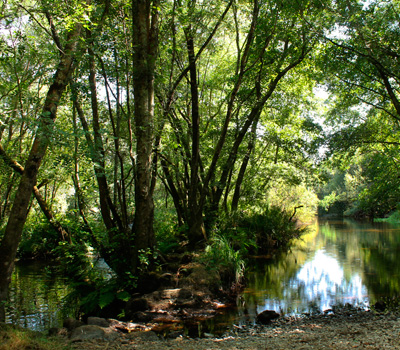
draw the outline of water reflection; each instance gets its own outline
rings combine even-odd
[[[248,273],[248,287],[239,300],[239,316],[241,321],[254,320],[256,314],[266,309],[270,309],[284,314],[297,314],[307,312],[319,312],[329,309],[334,305],[350,303],[359,306],[367,306],[383,296],[392,296],[400,294],[400,286],[399,281],[400,267],[398,263],[400,256],[400,227],[382,223],[376,224],[358,222],[350,220],[339,221],[323,221],[316,224],[314,231],[307,236],[290,252],[279,257],[273,261],[263,262],[255,261],[252,269]]]
[[[10,287],[9,297],[9,301],[6,307],[6,322],[20,325],[32,329],[42,331],[54,326],[61,326],[64,316],[62,300],[70,291],[64,278],[52,275],[47,271],[44,264],[29,262],[16,264]]]
[[[268,309],[287,314],[298,314],[306,312],[320,312],[339,304],[370,305],[383,296],[396,296],[400,294],[400,225],[361,223],[349,219],[339,221],[321,221],[288,253],[282,254],[272,261],[254,260],[247,267],[246,275],[248,282],[248,287],[238,299],[238,308],[227,312],[214,320],[207,320],[200,326],[207,332],[218,334],[234,323],[253,322],[259,312]],[[7,322],[16,323],[33,329],[40,330],[59,325],[63,316],[61,312],[62,306],[62,298],[69,292],[63,277],[50,276],[41,265],[29,263],[29,266],[18,265],[13,276],[10,294],[11,302],[7,309]]]

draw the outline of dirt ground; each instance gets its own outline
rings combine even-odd
[[[127,350],[131,349],[140,350],[159,350],[163,349],[180,350],[210,350],[215,349],[244,350],[252,349],[256,350],[301,349],[400,349],[400,312],[379,313],[368,311],[343,310],[339,313],[295,318],[281,318],[268,325],[258,325],[236,326],[219,338],[212,338],[190,339],[180,336],[174,339],[166,339],[158,337],[154,332],[134,332],[127,334],[122,334],[116,339],[111,342],[103,341],[92,341],[78,342],[71,344],[75,350],[107,350],[114,349]]]

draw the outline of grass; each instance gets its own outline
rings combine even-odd
[[[34,332],[23,328],[7,324],[0,323],[0,350],[67,350],[72,348],[60,339],[47,337],[43,334],[38,332]]]
[[[375,222],[386,222],[394,224],[399,224],[400,222],[400,211],[395,211],[395,212],[388,217],[389,218],[374,219]]]

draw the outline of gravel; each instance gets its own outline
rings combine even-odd
[[[104,350],[115,349],[126,350],[130,349],[143,350],[161,350],[165,349],[178,350],[205,350],[222,349],[237,350],[252,349],[256,350],[301,349],[375,349],[383,350],[390,349],[400,349],[400,313],[395,311],[384,313],[351,309],[346,309],[336,313],[332,312],[313,316],[291,317],[283,317],[266,325],[252,325],[234,326],[225,334],[219,338],[214,338],[210,335],[206,338],[191,339],[181,335],[173,339],[166,339],[159,337],[153,332],[133,332],[126,334],[121,333],[117,339],[112,341],[94,341],[76,342],[72,344],[73,348],[79,350]]]

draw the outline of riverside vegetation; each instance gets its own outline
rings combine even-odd
[[[227,301],[233,298],[244,283],[246,256],[268,256],[281,249],[288,249],[317,211],[322,215],[347,215],[361,218],[398,220],[400,181],[398,176],[400,117],[398,47],[400,36],[398,1],[243,0],[204,1],[152,0],[69,2],[10,0],[0,5],[0,322],[5,320],[5,307],[15,259],[46,259],[69,278],[74,291],[67,298],[80,309],[76,317],[103,316],[129,317],[126,306],[133,303],[140,313],[139,296],[204,276],[213,276],[202,285],[203,291]],[[105,275],[93,266],[93,257],[101,256],[112,271]]]

